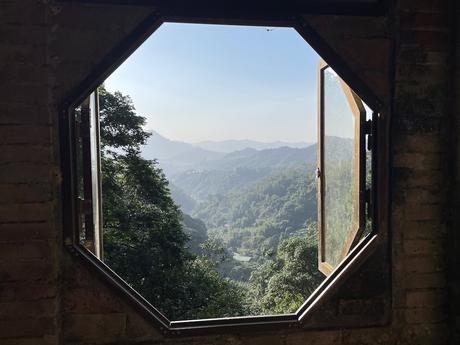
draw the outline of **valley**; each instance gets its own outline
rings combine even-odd
[[[190,237],[189,247],[194,254],[202,254],[204,247],[220,250],[223,258],[219,264],[219,271],[223,276],[242,283],[247,283],[254,272],[265,264],[274,260],[279,246],[285,240],[292,238],[303,238],[309,247],[316,247],[316,160],[317,148],[316,144],[298,143],[260,143],[253,141],[241,141],[207,142],[201,146],[169,140],[154,132],[152,137],[142,151],[144,158],[155,159],[166,175],[173,200],[179,205],[183,213],[183,222],[184,230]],[[328,141],[333,147],[334,156],[325,157],[330,161],[346,160],[352,157],[353,149],[351,140],[332,137]],[[238,150],[226,152],[230,147]]]

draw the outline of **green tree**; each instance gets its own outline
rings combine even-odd
[[[146,141],[151,134],[142,129],[145,124],[145,118],[136,114],[134,105],[130,97],[119,92],[111,93],[107,91],[103,85],[98,88],[100,111],[101,143],[103,149],[114,148],[126,151],[132,150],[139,151],[140,146],[146,143]]]
[[[186,319],[202,317],[215,317],[241,315],[245,313],[239,287],[234,283],[221,277],[216,269],[216,265],[204,256],[197,257],[188,250],[189,237],[184,231],[182,223],[183,215],[171,198],[167,179],[155,162],[143,159],[140,155],[140,146],[144,144],[149,136],[144,130],[145,119],[136,114],[131,99],[118,92],[112,94],[100,87],[103,209],[105,261],[112,268],[142,295],[171,319]],[[188,224],[192,226],[197,223],[187,218]]]
[[[258,314],[288,313],[293,312],[300,306],[317,287],[324,278],[317,268],[317,250],[316,245],[304,237],[292,237],[281,242],[278,247],[276,259],[267,261],[252,273],[249,282],[248,297],[252,312]]]

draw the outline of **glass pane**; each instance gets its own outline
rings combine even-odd
[[[355,121],[352,111],[342,88],[339,77],[329,66],[324,71],[324,163],[323,172],[325,188],[324,193],[324,260],[334,267],[340,262],[343,249],[349,233],[353,226],[355,210],[354,193],[354,143],[355,135],[354,131]]]

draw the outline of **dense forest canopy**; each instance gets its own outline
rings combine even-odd
[[[153,135],[161,153],[157,160],[144,158],[155,151],[148,144],[151,134],[144,129],[145,118],[137,114],[130,98],[118,92],[110,93],[100,86],[104,247],[106,263],[169,318],[174,320],[294,312],[324,278],[317,270],[316,189],[315,170],[317,145],[289,147],[266,146],[259,149],[249,148],[225,153],[222,147],[233,147],[243,144],[236,142],[226,143],[213,153],[209,141],[204,147],[192,147]],[[342,159],[352,154],[352,142],[339,138],[332,138],[330,142],[338,147],[334,156],[327,159]]]
[[[199,234],[201,224],[185,217],[185,223],[189,225],[189,235],[185,232],[183,222],[184,216],[171,197],[166,178],[155,162],[143,159],[140,155],[140,145],[144,144],[149,134],[143,130],[144,119],[136,114],[130,98],[119,93],[112,94],[100,87],[102,166],[103,217],[105,256],[106,263],[125,279],[133,287],[171,319],[186,319],[207,317],[245,315],[246,310],[241,299],[241,289],[232,281],[222,278],[216,270],[216,263],[211,260],[212,250],[198,254],[193,254],[191,246],[199,246],[190,241],[192,230]]]

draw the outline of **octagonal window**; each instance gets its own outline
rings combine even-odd
[[[167,320],[188,320],[284,314],[293,316],[302,309],[309,297],[372,229],[372,116],[376,116],[330,66],[325,63],[293,28],[254,27],[165,23],[92,94],[71,111],[72,129],[75,137],[74,186],[77,231],[74,242],[92,252],[144,298]]]

